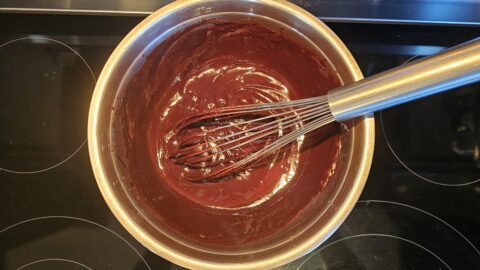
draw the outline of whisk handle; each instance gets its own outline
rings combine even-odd
[[[332,114],[338,122],[364,115],[410,101],[447,90],[474,82],[480,81],[480,37],[473,40],[454,47],[435,55],[420,59],[393,69],[380,73],[346,86],[328,92],[328,101]]]

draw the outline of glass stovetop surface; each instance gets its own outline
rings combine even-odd
[[[0,147],[0,267],[6,269],[181,269],[150,252],[129,235],[114,218],[100,194],[91,170],[86,143],[86,131],[88,108],[96,79],[110,53],[125,34],[143,18],[137,17],[0,14]],[[314,251],[281,269],[477,269],[480,264],[480,121],[480,83],[376,113],[376,142],[373,164],[367,184],[352,213],[331,238]],[[473,27],[331,23],[330,27],[337,33],[354,55],[365,77],[479,36],[480,28]]]

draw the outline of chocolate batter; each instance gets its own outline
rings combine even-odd
[[[329,90],[339,86],[340,82],[334,71],[319,53],[302,44],[300,39],[284,29],[275,29],[252,19],[230,22],[217,19],[209,19],[189,26],[160,44],[150,52],[142,55],[136,68],[124,83],[123,98],[119,99],[119,111],[117,119],[121,124],[121,133],[126,151],[125,164],[132,180],[131,185],[139,205],[156,222],[189,239],[212,245],[240,245],[267,238],[293,222],[312,203],[320,203],[316,199],[328,183],[329,177],[332,173],[339,150],[339,128],[334,125],[325,136],[300,139],[288,149],[278,154],[262,166],[248,170],[235,178],[225,181],[198,184],[188,181],[185,176],[190,173],[189,168],[177,165],[169,159],[171,145],[175,139],[172,131],[177,123],[189,115],[215,107],[262,102],[272,102],[323,95]]]

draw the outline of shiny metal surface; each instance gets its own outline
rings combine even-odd
[[[292,0],[292,2],[304,8],[316,16],[325,21],[354,22],[412,23],[433,24],[480,25],[480,1],[470,0],[442,0],[438,1],[420,0],[408,1],[386,0],[377,1],[373,0],[362,1],[352,0]],[[28,1],[4,0],[0,2],[0,12],[75,14],[95,14],[147,16],[173,0],[139,0],[135,1],[119,0],[111,0],[97,1],[93,0],[73,1],[39,0]]]
[[[151,15],[134,28],[118,45],[106,63],[97,82],[90,108],[88,126],[88,140],[91,163],[98,185],[105,200],[117,219],[136,239],[153,252],[179,265],[194,269],[267,269],[285,264],[308,253],[328,238],[345,219],[354,206],[365,184],[372,160],[374,143],[374,117],[363,117],[349,123],[349,131],[342,136],[342,147],[336,171],[331,183],[323,193],[329,204],[315,204],[304,218],[286,233],[279,233],[270,239],[241,248],[231,247],[213,248],[190,242],[176,235],[161,224],[152,224],[137,204],[129,186],[124,184],[129,178],[129,173],[116,164],[118,155],[122,155],[121,149],[112,142],[112,105],[121,93],[118,93],[119,85],[133,61],[142,51],[156,42],[160,42],[175,32],[174,27],[187,20],[213,14],[228,12],[263,15],[295,28],[327,55],[344,83],[351,83],[362,78],[361,72],[352,56],[337,36],[319,20],[304,10],[286,1],[186,0],[172,3]]]
[[[342,121],[381,110],[423,97],[475,82],[480,80],[480,38],[432,56],[421,59],[400,67],[380,73],[353,84],[331,91],[328,95],[330,110],[337,121]]]

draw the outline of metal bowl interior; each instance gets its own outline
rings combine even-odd
[[[324,203],[316,205],[293,226],[269,240],[242,247],[218,248],[192,243],[164,227],[151,221],[146,213],[137,205],[128,185],[128,173],[115,163],[118,155],[122,155],[122,149],[112,140],[115,102],[121,95],[118,90],[121,83],[138,56],[164,40],[187,22],[206,16],[224,16],[229,14],[260,15],[284,24],[298,31],[324,54],[335,68],[344,83],[349,83],[361,79],[362,75],[355,61],[344,45],[328,27],[304,10],[288,2],[268,0],[263,1],[213,0],[188,0],[175,2],[159,10],[147,18],[131,31],[117,47],[108,60],[98,80],[90,108],[88,132],[89,152],[94,173],[99,187],[106,202],[121,224],[141,243],[156,254],[185,267],[197,269],[257,269],[270,268],[287,263],[307,253],[327,239],[342,222],[353,208],[365,184],[372,159],[374,142],[374,122],[372,116],[354,120],[348,123],[349,130],[342,135],[342,148],[334,178],[322,195]]]

